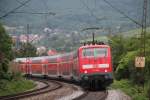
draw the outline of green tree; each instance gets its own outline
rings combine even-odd
[[[37,56],[36,53],[36,47],[30,43],[19,43],[21,44],[21,48],[17,50],[13,51],[15,52],[15,57],[33,57]]]
[[[146,88],[144,88],[145,93],[150,97],[150,80],[149,82],[150,76],[150,33],[147,33],[146,36],[146,46],[145,50],[146,54],[145,56],[146,60],[145,68],[141,69],[142,68],[136,68],[134,64],[135,62],[135,58],[136,56],[140,56],[142,52],[141,51],[141,40],[139,38],[131,37],[126,37],[114,36],[110,37],[110,41],[112,49],[112,53],[114,65],[116,67],[115,70],[115,75],[116,79],[129,79],[135,86],[135,84],[140,86],[145,85]]]
[[[132,37],[115,36],[114,36],[112,37],[111,38],[111,42],[112,50],[113,60],[114,64],[112,64],[116,67],[114,68],[115,70],[115,75],[117,79],[127,78],[133,80],[133,82],[137,82],[138,80],[139,73],[137,69],[135,68],[134,64],[135,56],[141,55],[140,54],[140,45],[141,47],[140,43],[141,41],[136,38]]]
[[[119,35],[115,35],[111,37],[110,36],[109,44],[111,45],[112,51],[112,53],[113,57],[112,55],[113,59],[113,65],[115,71],[117,67],[119,63],[119,62],[126,52],[125,43],[125,38],[124,40],[123,36]]]
[[[123,56],[119,62],[119,63],[115,71],[116,77],[118,79],[124,78],[128,78],[129,79],[132,75],[136,74],[134,73],[135,71],[134,62],[135,56],[137,53],[137,51],[131,51],[129,52]]]
[[[8,34],[7,34],[5,30],[2,26],[0,23],[0,79],[5,78],[7,78],[5,77],[9,75],[7,74],[8,72],[8,65],[9,61],[13,59],[12,46],[12,41]]]

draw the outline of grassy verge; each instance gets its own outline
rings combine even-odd
[[[115,80],[113,84],[111,86],[112,88],[119,89],[126,93],[128,95],[134,100],[150,100],[146,97],[146,93],[145,90],[142,89],[144,88],[136,85],[133,85],[130,81],[126,80],[122,80],[118,81]]]
[[[5,80],[0,80],[0,96],[8,95],[13,94],[19,93],[33,88],[34,86],[35,88],[35,85],[32,81],[23,79],[19,80],[13,80],[9,81]]]

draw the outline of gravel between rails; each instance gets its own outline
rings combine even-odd
[[[88,91],[85,93],[86,94],[78,98],[74,99],[75,100],[105,100],[107,96],[108,92],[107,94],[107,90],[102,90],[104,91]]]
[[[87,91],[83,94],[85,95],[82,95],[79,97],[75,99],[72,100],[132,100],[130,96],[126,95],[125,93],[118,89],[116,90],[112,90],[98,91]]]
[[[73,90],[71,94],[64,96],[58,99],[55,100],[74,100],[76,98],[81,97],[79,96],[84,95],[84,92],[82,88],[78,86],[76,86],[72,84],[70,85],[73,89]]]

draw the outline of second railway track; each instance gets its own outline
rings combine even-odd
[[[58,82],[53,80],[49,80],[36,78],[31,78],[36,81],[42,82],[46,85],[40,88],[29,91],[24,92],[16,94],[4,96],[0,96],[0,100],[15,100],[22,99],[27,97],[31,97],[39,94],[42,94],[56,90],[62,87],[62,84]]]

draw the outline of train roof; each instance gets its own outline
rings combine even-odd
[[[98,44],[92,45],[93,44],[89,45],[82,46],[78,49],[88,48],[92,47],[90,48],[99,47],[104,47],[109,48],[110,46],[105,44],[103,45],[96,45]]]
[[[47,56],[33,57],[19,58],[14,59],[14,62],[23,62],[24,63],[28,61],[26,60],[29,60],[34,63],[35,62],[41,62],[43,60],[52,61],[50,60],[55,60],[57,58],[61,58],[70,56],[73,52],[68,53],[60,54],[59,54],[51,56]]]
[[[17,58],[13,60],[15,61],[13,62],[26,62],[26,58]]]

